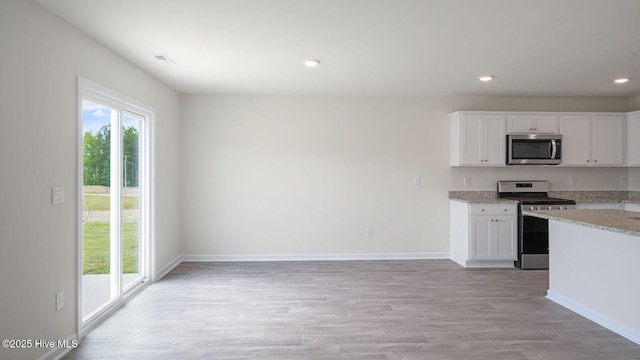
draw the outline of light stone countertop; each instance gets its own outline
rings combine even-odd
[[[497,197],[496,191],[449,191],[449,199],[452,200],[468,203],[513,203],[517,204],[518,201],[507,199],[501,199]]]
[[[622,190],[618,191],[614,190],[599,191],[593,190],[591,191],[549,191],[548,193],[550,197],[554,197],[574,200],[578,203],[640,203],[640,192],[636,191],[626,191]]]
[[[550,210],[528,211],[523,211],[523,215],[527,215],[547,219],[560,221],[599,229],[609,231],[640,237],[640,212],[634,212],[630,211],[609,209],[590,210]]]
[[[633,203],[640,204],[640,191],[548,191],[550,197],[560,198],[574,200],[578,203]],[[462,202],[471,203],[513,203],[516,201],[497,198],[497,191],[449,191],[449,199]]]

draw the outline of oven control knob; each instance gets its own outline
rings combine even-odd
[[[530,206],[529,209],[531,210],[535,210],[535,207],[534,206]]]
[[[548,210],[552,210],[552,206],[548,206]]]
[[[537,210],[541,210],[541,207],[539,206],[537,206]]]

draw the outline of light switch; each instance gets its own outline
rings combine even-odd
[[[64,204],[64,187],[52,187],[52,205],[57,205]]]

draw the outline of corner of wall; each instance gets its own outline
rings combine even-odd
[[[635,111],[640,110],[640,96],[637,97],[629,99],[629,111]]]

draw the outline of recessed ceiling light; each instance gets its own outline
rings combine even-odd
[[[153,55],[155,59],[168,65],[176,65],[176,63],[170,58],[165,54],[155,54]]]
[[[627,78],[616,78],[618,79],[614,79],[613,82],[617,84],[623,84],[629,81],[631,79]]]
[[[487,75],[482,75],[484,76],[480,76],[477,78],[481,81],[486,82],[491,81],[494,77],[495,76]]]
[[[310,67],[316,67],[320,64],[320,60],[316,59],[307,59],[302,61],[305,66]]]

